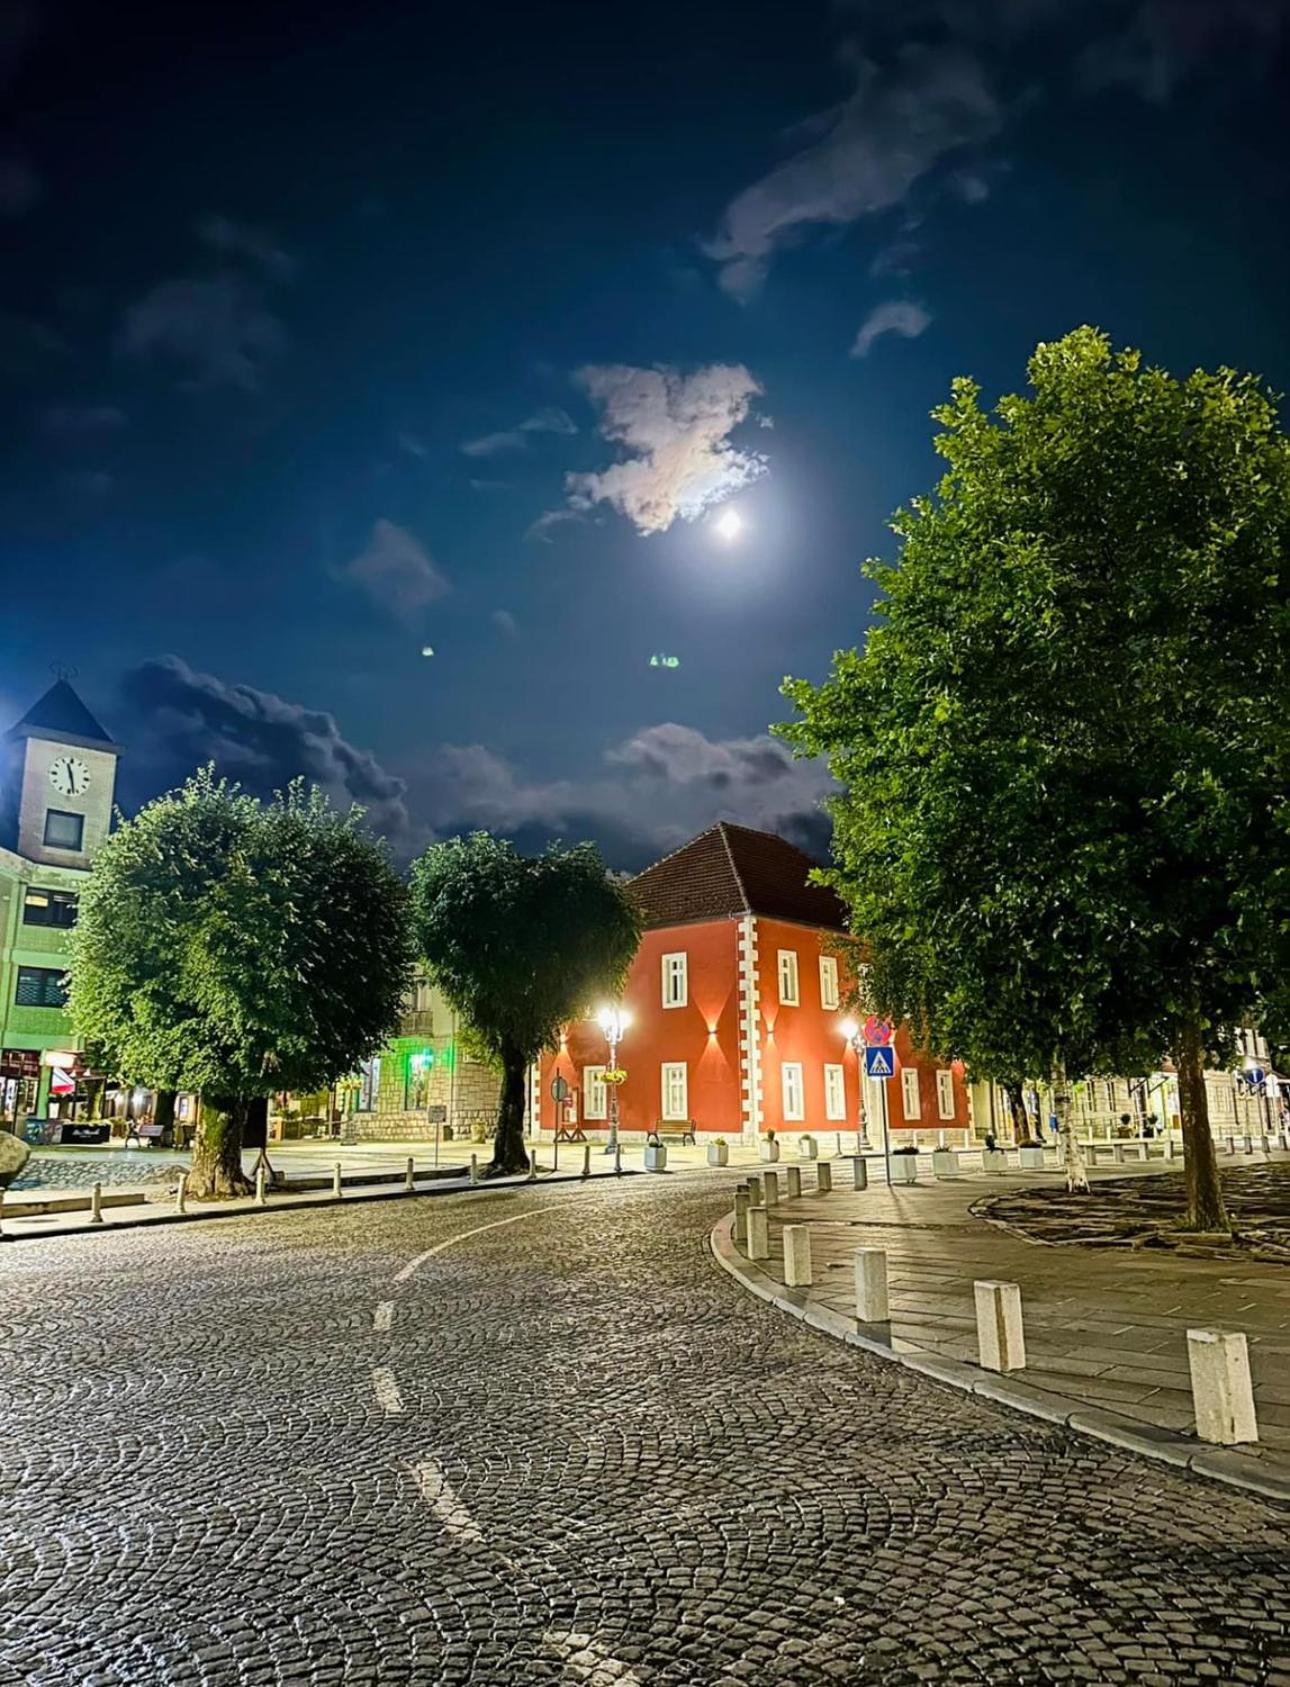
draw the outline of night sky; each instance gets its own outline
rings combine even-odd
[[[597,837],[613,865],[634,868],[723,815],[821,846],[824,776],[767,737],[786,672],[821,678],[833,648],[862,638],[871,596],[859,562],[890,547],[889,512],[936,477],[928,411],[963,372],[994,394],[1018,386],[1032,345],[1090,321],[1174,370],[1228,362],[1290,387],[1286,74],[1290,0],[910,0],[903,4],[410,5],[100,5],[0,3],[0,556],[3,560],[0,715],[15,719],[62,667],[127,750],[120,791],[129,807],[209,758],[259,791],[301,771],[366,805],[399,854],[476,823],[536,845],[550,835]],[[733,508],[744,525],[731,540],[715,524]]]

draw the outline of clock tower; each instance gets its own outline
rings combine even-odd
[[[117,762],[120,751],[66,680],[60,678],[8,733],[11,743],[23,745],[17,821],[17,854],[41,865],[86,869],[110,830]]]

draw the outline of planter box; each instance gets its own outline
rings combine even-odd
[[[810,1135],[804,1135],[799,1139],[798,1148],[799,1158],[806,1160],[815,1160],[818,1156],[818,1145],[816,1139]]]
[[[1038,1147],[1021,1147],[1019,1151],[1020,1167],[1024,1170],[1043,1170],[1045,1166],[1045,1153],[1043,1149]]]
[[[667,1147],[663,1144],[646,1145],[644,1153],[645,1157],[645,1170],[653,1172],[665,1172],[667,1161]]]
[[[952,1179],[960,1176],[960,1169],[958,1155],[954,1150],[938,1148],[932,1152],[933,1175],[940,1179]]]
[[[710,1144],[707,1149],[707,1161],[710,1166],[724,1167],[728,1165],[729,1153],[727,1144]]]
[[[983,1168],[987,1173],[998,1175],[1005,1173],[1007,1168],[1007,1154],[999,1148],[992,1150],[983,1150]]]
[[[761,1161],[776,1163],[780,1157],[780,1147],[778,1142],[763,1139],[759,1144]]]
[[[917,1167],[917,1155],[893,1154],[890,1159],[891,1179],[893,1184],[912,1184],[916,1183]]]

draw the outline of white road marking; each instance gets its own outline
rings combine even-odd
[[[451,1237],[416,1256],[397,1272],[391,1281],[398,1283],[408,1280],[423,1263],[452,1247],[484,1232],[518,1222],[546,1211],[555,1210],[555,1204],[549,1204],[480,1225]]]
[[[374,1310],[373,1321],[373,1330],[378,1331],[387,1331],[391,1328],[395,1303],[391,1301],[378,1302]]]
[[[543,1636],[543,1646],[558,1655],[564,1664],[567,1676],[590,1687],[640,1687],[640,1679],[629,1665],[612,1657],[604,1645],[589,1634],[572,1631],[547,1630]]]
[[[372,1381],[378,1403],[387,1415],[398,1415],[403,1413],[404,1405],[394,1373],[389,1367],[378,1367],[371,1372]]]
[[[469,1512],[446,1479],[439,1464],[430,1458],[410,1467],[423,1498],[450,1535],[465,1541],[478,1542],[482,1540],[482,1534]]]

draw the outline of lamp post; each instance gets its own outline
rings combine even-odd
[[[857,1065],[857,1155],[872,1151],[868,1138],[866,1112],[864,1102],[864,1043],[860,1027],[854,1019],[849,1018],[842,1021],[838,1029],[855,1052]]]
[[[596,1018],[606,1038],[608,1046],[609,1071],[607,1075],[609,1132],[604,1154],[613,1155],[618,1151],[619,1110],[618,1096],[619,1082],[616,1076],[618,1045],[630,1018],[620,1004],[611,1004],[600,1008]],[[611,1080],[609,1074],[615,1074]]]

